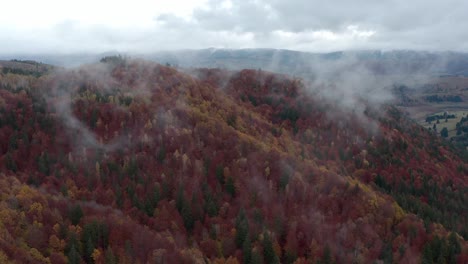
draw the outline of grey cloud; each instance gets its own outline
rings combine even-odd
[[[167,14],[162,14],[156,17],[155,21],[159,23],[163,26],[168,26],[167,30],[168,29],[170,29],[175,30],[173,29],[181,30],[189,28],[193,26],[189,22],[182,18],[176,16],[172,14],[169,14],[165,13]]]
[[[432,1],[417,0],[409,2],[405,0],[378,1],[372,0],[362,0],[350,1],[346,0],[324,1],[298,0],[259,0],[231,1],[227,6],[225,1],[210,0],[207,5],[194,9],[190,17],[180,17],[169,13],[155,16],[151,24],[130,26],[125,28],[108,25],[84,25],[80,21],[66,20],[41,31],[17,31],[11,28],[0,28],[0,53],[30,52],[102,52],[110,50],[124,52],[150,52],[159,50],[194,49],[211,47],[226,48],[280,48],[322,52],[336,50],[379,49],[389,50],[400,49],[468,51],[468,32],[465,28],[468,23],[468,17],[465,13],[468,8],[468,2],[462,0]],[[355,36],[349,26],[355,26],[359,32],[374,32],[366,37]],[[333,35],[331,39],[315,34],[319,31]]]
[[[376,31],[376,39],[372,38],[367,45],[354,47],[357,48],[418,49],[447,49],[466,50],[468,37],[464,27],[468,22],[468,17],[463,10],[468,10],[468,3],[463,1],[424,1],[418,0],[409,2],[405,0],[383,1],[364,0],[352,1],[342,0],[326,1],[293,0],[285,1],[281,0],[233,1],[230,9],[220,7],[218,1],[213,0],[210,9],[196,10],[193,18],[205,28],[211,30],[240,30],[246,32],[252,32],[257,35],[269,35],[273,32],[279,30],[298,33],[321,30],[328,30],[332,32],[341,32],[350,25],[356,25],[362,30],[371,30]]]
[[[282,0],[275,0],[269,1],[263,0],[251,1],[235,1],[231,9],[221,9],[216,7],[207,11],[195,13],[195,17],[201,21],[208,20],[214,13],[218,17],[235,17],[235,23],[250,24],[250,28],[256,28],[252,25],[261,26],[267,30],[279,29],[297,32],[312,30],[328,29],[334,31],[338,30],[344,26],[351,24],[358,24],[366,26],[379,26],[390,29],[398,29],[425,26],[431,26],[439,21],[451,20],[464,21],[468,20],[461,10],[465,10],[468,5],[460,1],[424,1],[418,0],[409,2],[405,0],[383,1],[364,0],[350,1],[345,0],[325,1],[293,0],[286,1]],[[275,16],[269,16],[272,12]],[[262,19],[258,24],[258,19]]]

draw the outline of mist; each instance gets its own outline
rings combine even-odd
[[[393,88],[403,85],[410,87],[418,87],[432,79],[444,75],[455,75],[463,72],[468,62],[468,54],[461,53],[402,51],[380,51],[376,50],[360,51],[349,51],[326,53],[313,53],[288,50],[264,49],[219,49],[212,48],[201,50],[188,50],[159,52],[149,55],[136,55],[141,57],[145,57],[163,64],[170,65],[188,73],[193,68],[219,68],[234,72],[243,69],[253,69],[285,74],[293,78],[300,79],[309,93],[324,104],[329,104],[341,111],[353,113],[366,124],[364,113],[367,107],[378,109],[385,104],[394,103]],[[336,117],[331,110],[331,118]],[[367,124],[371,127],[376,126],[371,124]]]

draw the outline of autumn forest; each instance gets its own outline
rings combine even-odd
[[[137,59],[109,57],[100,62],[70,69],[56,69],[41,73],[4,70],[0,75],[0,263],[92,263],[101,264],[130,263],[462,263],[468,263],[468,164],[466,154],[410,119],[401,111],[389,104],[374,104],[361,98],[351,107],[323,97],[319,90],[334,87],[312,87],[301,79],[260,70],[182,69]]]

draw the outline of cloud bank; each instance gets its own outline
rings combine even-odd
[[[320,52],[340,50],[377,49],[388,50],[399,49],[468,51],[468,31],[464,30],[468,22],[465,10],[468,10],[468,2],[462,0],[432,1],[415,0],[410,2],[401,0],[386,1],[360,0],[354,1],[336,0],[332,1],[284,0],[254,0],[236,1],[198,0],[189,2],[180,0],[166,1],[137,0],[132,2],[103,0],[98,3],[89,0],[75,1],[44,0],[40,1],[11,1],[2,5],[2,16],[0,20],[0,54],[49,52],[54,53],[99,52],[111,51],[130,52],[151,52],[160,50],[193,49],[212,47],[221,48],[273,48]]]

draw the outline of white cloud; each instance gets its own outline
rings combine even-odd
[[[74,20],[86,25],[91,25],[95,24],[111,26],[130,26],[143,27],[147,24],[152,22],[155,16],[166,13],[170,13],[182,17],[189,17],[194,8],[203,6],[207,2],[204,0],[194,0],[190,1],[176,0],[164,1],[166,0],[135,0],[131,1],[117,0],[51,0],[32,1],[20,0],[2,2],[2,16],[0,16],[0,20],[2,27],[11,26],[22,28],[46,28],[66,20]]]

